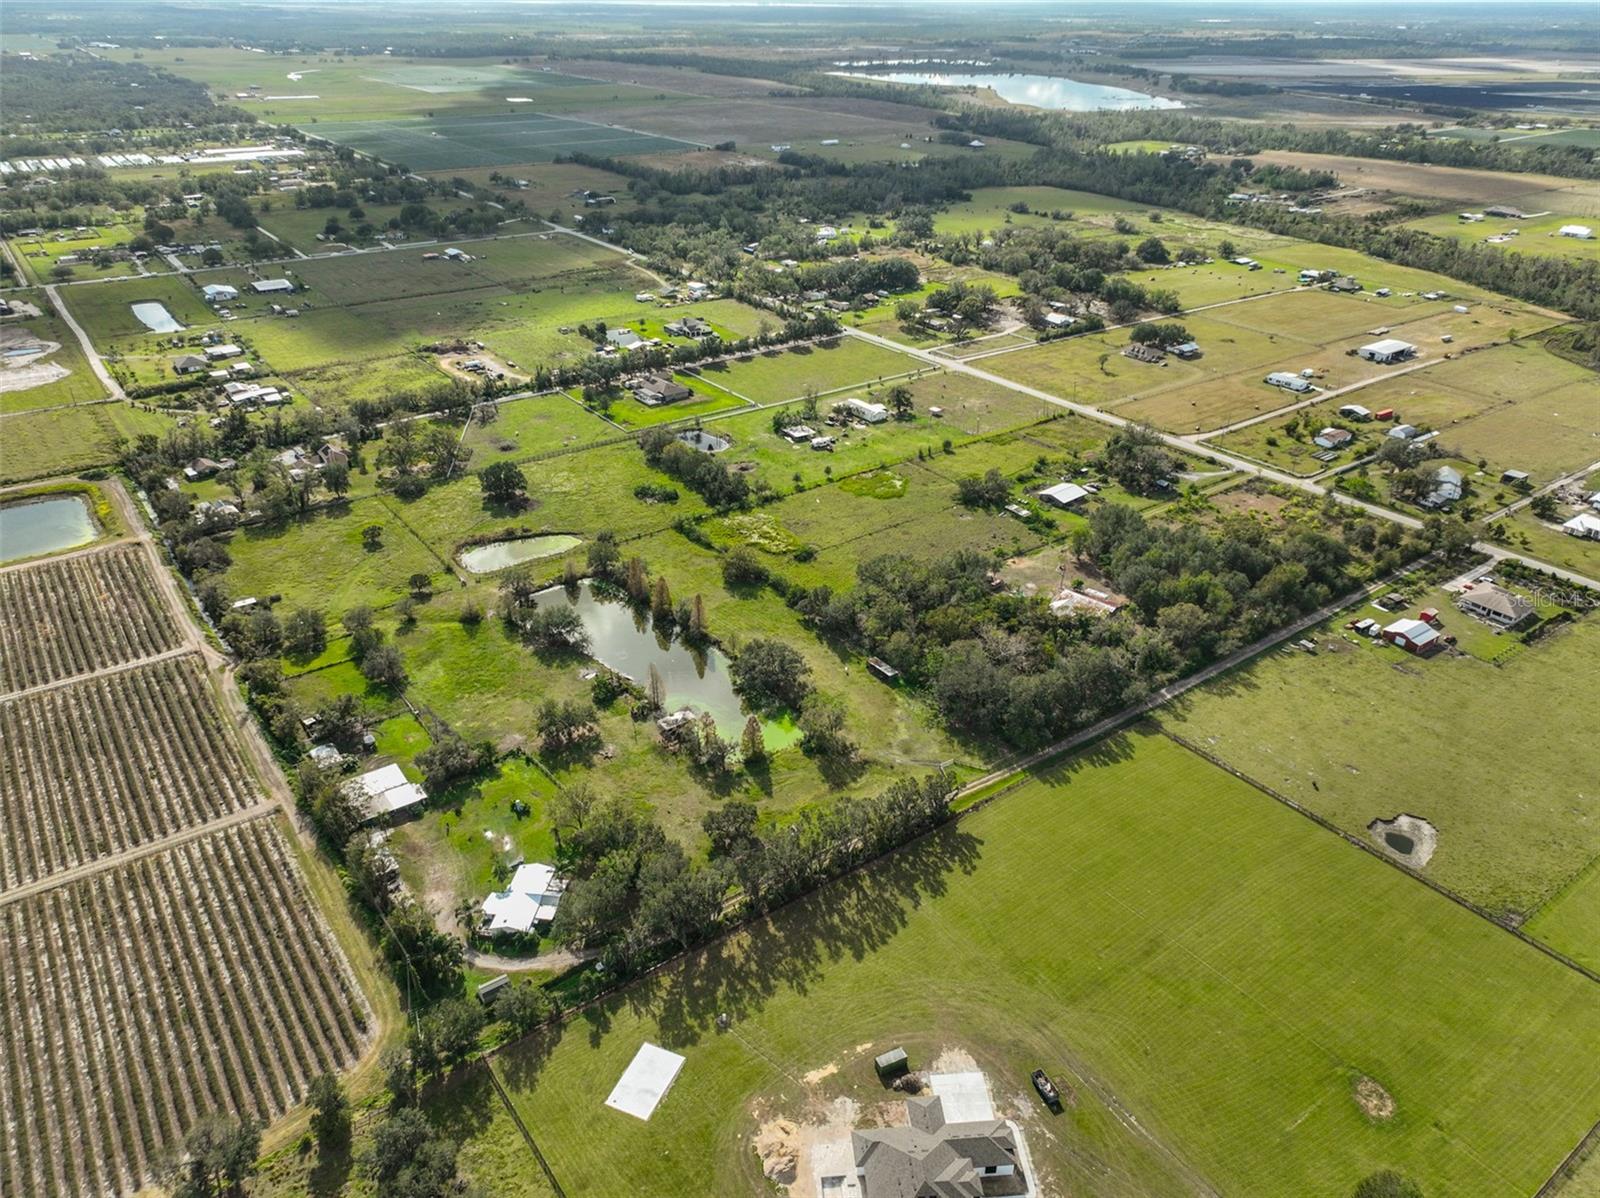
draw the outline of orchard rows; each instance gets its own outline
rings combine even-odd
[[[136,1189],[197,1120],[218,1111],[271,1119],[298,1102],[311,1075],[353,1063],[365,1039],[367,1011],[273,821],[262,819],[222,831],[0,908],[0,1102],[7,1124],[0,1178],[4,1198],[127,1194]]]
[[[259,792],[211,702],[197,657],[188,655],[0,702],[0,892],[162,837],[254,804]]]
[[[0,573],[0,692],[14,692],[153,656],[178,648],[180,634],[153,587],[145,551],[138,545],[122,545],[112,549]]]

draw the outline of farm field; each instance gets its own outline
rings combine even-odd
[[[1019,1111],[1045,1178],[1066,1186],[1087,1152],[1126,1193],[1190,1191],[1204,1183],[1229,1194],[1345,1192],[1373,1168],[1398,1167],[1433,1193],[1531,1192],[1592,1123],[1600,1094],[1584,1063],[1600,1041],[1600,1004],[1591,983],[1161,738],[1139,732],[1047,771],[990,808],[605,1002],[585,1020],[503,1051],[492,1062],[569,1193],[747,1194],[761,1165],[747,1146],[763,1118],[796,1117],[839,1094],[877,1092],[861,1080],[881,1046],[902,1043],[917,1062],[960,1048],[999,1081],[1003,1107]],[[644,1039],[687,1056],[675,1087],[646,1124],[603,1110],[600,1100]],[[1167,1165],[1187,1181],[1137,1179],[1104,1162],[1149,1168],[1094,1117],[1107,1090],[1171,1156]],[[1038,1064],[1069,1080],[1080,1105],[1059,1123],[1041,1125],[1023,1079]],[[1366,1116],[1352,1093],[1361,1078],[1373,1078],[1396,1104],[1390,1119]],[[719,1011],[733,1017],[728,1034],[713,1027]]]
[[[1600,621],[1589,615],[1525,648],[1510,635],[1489,638],[1507,651],[1494,665],[1467,653],[1419,659],[1342,632],[1346,620],[1384,614],[1367,606],[1338,616],[1314,635],[1320,653],[1271,654],[1182,698],[1164,710],[1160,723],[1248,776],[1333,821],[1352,835],[1369,839],[1368,824],[1406,812],[1426,820],[1438,830],[1438,847],[1422,872],[1431,879],[1506,918],[1524,919],[1557,893],[1600,851],[1600,831],[1581,815],[1593,787],[1571,769],[1570,749],[1600,732],[1581,697],[1600,664]],[[1466,637],[1488,629],[1446,603],[1441,608],[1446,630]],[[1506,720],[1495,713],[1539,707],[1563,713],[1553,722]],[[1468,737],[1474,752],[1459,752]]]
[[[16,1117],[0,1140],[10,1193],[66,1198],[132,1192],[145,1183],[200,1119],[219,1110],[271,1120],[297,1103],[310,1076],[353,1064],[367,1037],[368,1010],[311,900],[277,824],[259,819],[0,906],[0,1093]]]
[[[1559,176],[1480,170],[1292,151],[1267,150],[1252,155],[1256,162],[1282,165],[1310,171],[1333,171],[1341,184],[1406,195],[1444,200],[1477,208],[1495,203],[1511,204],[1528,211],[1570,211],[1583,215],[1600,215],[1600,182],[1579,182]]]
[[[179,646],[179,636],[164,605],[154,593],[147,556],[139,547],[115,546],[102,551],[0,572],[0,693],[10,693],[170,651]]]
[[[0,483],[25,481],[108,464],[116,460],[118,441],[144,433],[164,434],[174,426],[170,417],[137,409],[119,402],[78,407],[49,409],[6,415],[0,422]]]
[[[701,148],[693,141],[537,112],[510,112],[321,123],[307,127],[307,132],[364,154],[416,170],[435,171],[457,168],[544,162],[576,151],[613,157]]]
[[[60,871],[160,839],[184,828],[251,806],[261,795],[214,709],[196,657],[141,665],[113,674],[24,695],[0,698],[0,774],[4,779],[0,804],[7,826],[16,830],[0,873],[0,892],[44,879]]]

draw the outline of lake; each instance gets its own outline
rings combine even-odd
[[[490,573],[527,562],[566,553],[582,544],[582,539],[571,535],[557,534],[501,541],[475,546],[461,552],[459,559],[463,567],[473,574]]]
[[[562,586],[541,591],[535,598],[540,607],[565,604],[576,608],[590,639],[589,653],[595,660],[645,686],[653,664],[663,680],[666,692],[665,707],[668,712],[687,706],[712,714],[723,737],[737,742],[746,717],[729,678],[727,657],[715,648],[696,652],[680,642],[655,633],[648,612],[637,612],[624,603],[598,598],[586,581],[572,595]]]
[[[166,333],[182,331],[184,326],[175,319],[161,302],[147,301],[131,304],[131,310],[137,319],[153,332]]]
[[[16,560],[76,547],[94,541],[99,531],[88,504],[81,495],[50,496],[0,506],[0,561]]]
[[[1078,112],[1106,110],[1167,109],[1184,107],[1182,102],[1119,87],[1081,82],[1062,77],[1023,74],[922,72],[859,72],[837,71],[830,74],[854,78],[873,79],[903,84],[961,88],[988,88],[1010,103],[1040,108]]]

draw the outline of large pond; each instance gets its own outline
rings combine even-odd
[[[167,333],[183,331],[184,326],[173,317],[164,304],[154,301],[147,301],[132,304],[131,309],[135,317],[149,329],[154,332]]]
[[[736,741],[746,718],[728,675],[728,658],[717,649],[694,650],[653,630],[648,612],[636,612],[624,603],[598,598],[586,581],[570,594],[564,587],[549,588],[535,596],[539,606],[565,604],[576,608],[590,639],[590,655],[597,661],[645,686],[652,664],[663,679],[667,711],[687,706],[712,714],[723,737]]]
[[[1048,109],[1082,112],[1089,111],[1183,108],[1183,102],[1119,87],[1081,82],[1062,77],[1024,74],[968,73],[936,71],[905,71],[877,72],[839,71],[832,74],[855,78],[874,79],[903,84],[961,88],[988,88],[1010,103]]]
[[[472,574],[490,573],[528,562],[567,553],[583,544],[579,537],[563,534],[557,534],[502,541],[472,547],[459,554],[461,565]]]
[[[80,495],[57,495],[0,506],[0,561],[10,561],[68,549],[93,541],[99,532],[87,502]]]

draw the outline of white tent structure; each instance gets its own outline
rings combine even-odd
[[[673,1083],[684,1062],[684,1057],[647,1042],[641,1047],[605,1101],[606,1106],[647,1121]]]

